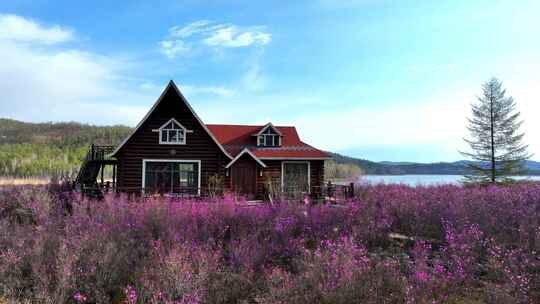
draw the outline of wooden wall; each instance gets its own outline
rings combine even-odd
[[[263,195],[265,190],[265,186],[269,180],[280,189],[281,185],[281,176],[282,160],[262,160],[268,166],[264,168],[259,167],[259,170],[262,170],[262,177],[259,171],[257,177],[257,192],[259,195]],[[311,194],[316,195],[320,194],[321,188],[324,182],[324,160],[310,160],[310,178]]]
[[[170,89],[165,94],[160,103],[144,123],[121,149],[116,156],[119,161],[117,170],[118,187],[119,191],[140,191],[142,187],[142,159],[180,159],[201,160],[201,187],[206,188],[208,177],[216,173],[224,175],[224,167],[229,160],[194,117],[189,109],[174,90]],[[186,133],[186,145],[159,145],[159,132],[151,131],[159,128],[172,117],[193,133]]]
[[[257,195],[262,196],[265,192],[265,188],[267,181],[271,181],[274,186],[278,187],[277,189],[279,192],[281,185],[281,161],[277,160],[262,160],[268,166],[264,168],[259,167],[259,170],[262,170],[262,177],[259,171],[257,177]]]
[[[321,189],[324,183],[324,160],[312,160],[311,162],[310,160],[311,166],[311,172],[310,170],[311,179],[310,184],[311,182],[311,194],[318,197],[322,194]]]

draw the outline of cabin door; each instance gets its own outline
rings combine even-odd
[[[242,157],[233,164],[232,169],[232,176],[233,188],[235,192],[246,197],[251,198],[256,195],[256,168],[257,164],[253,159],[246,157]]]

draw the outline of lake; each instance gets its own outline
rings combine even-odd
[[[365,175],[360,178],[360,182],[365,182],[373,184],[377,184],[381,183],[388,184],[405,184],[413,186],[424,185],[452,184],[459,184],[463,180],[463,176],[459,175]],[[519,176],[514,178],[519,180],[526,179],[540,181],[540,176]]]

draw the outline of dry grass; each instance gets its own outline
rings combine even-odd
[[[23,185],[44,185],[50,183],[50,178],[40,177],[17,178],[14,177],[0,177],[0,186],[4,186]]]

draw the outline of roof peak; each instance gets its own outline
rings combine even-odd
[[[201,126],[224,154],[231,159],[234,158],[225,150],[221,144],[216,138],[212,132],[208,129],[206,125],[200,118],[183,95],[172,79],[171,78],[166,88],[162,92],[158,98],[150,109],[136,127],[132,131],[116,148],[111,154],[111,155],[115,156],[118,152],[142,126],[161,102],[167,93],[171,90],[177,94],[181,102],[183,102],[195,119]]]

